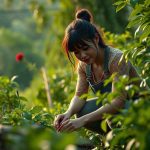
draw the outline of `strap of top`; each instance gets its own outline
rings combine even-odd
[[[87,81],[91,81],[90,80],[92,77],[91,69],[91,65],[87,65],[86,68],[86,73]]]
[[[107,46],[104,51],[104,70],[105,74],[107,72],[109,72],[108,64],[109,62],[109,54],[110,48]],[[86,75],[88,82],[90,80],[92,76],[91,69],[91,65],[92,64],[86,66]]]

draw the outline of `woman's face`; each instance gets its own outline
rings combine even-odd
[[[78,49],[75,50],[74,53],[77,59],[87,64],[91,64],[95,62],[96,61],[98,48],[96,44],[91,41],[92,42],[88,42],[86,46],[82,46],[82,48]]]

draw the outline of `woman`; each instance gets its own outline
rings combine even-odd
[[[54,124],[58,131],[73,131],[84,126],[86,128],[99,133],[102,133],[102,130],[100,128],[100,123],[105,113],[112,114],[116,113],[120,109],[124,107],[127,96],[126,92],[123,92],[109,104],[103,105],[103,107],[100,103],[97,107],[96,103],[96,99],[94,99],[87,101],[86,98],[81,98],[81,96],[88,93],[89,85],[95,94],[98,90],[102,93],[109,92],[115,92],[115,84],[118,80],[118,77],[122,75],[126,75],[130,77],[128,78],[139,77],[136,71],[130,62],[123,60],[119,63],[122,53],[120,50],[111,47],[106,45],[103,40],[100,34],[95,26],[92,22],[92,16],[90,12],[86,9],[82,9],[76,12],[76,19],[68,25],[66,29],[64,38],[62,43],[66,53],[68,57],[71,62],[72,55],[70,54],[74,53],[75,57],[79,60],[77,71],[78,71],[78,77],[75,94],[70,103],[68,110],[63,114],[58,115],[55,119]],[[117,73],[112,83],[111,83],[106,86],[103,85],[104,80],[111,76],[113,73]],[[69,118],[76,113],[78,118],[74,119]]]

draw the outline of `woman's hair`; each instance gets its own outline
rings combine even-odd
[[[64,39],[63,40],[62,45],[71,63],[74,65],[74,64],[71,58],[73,57],[70,53],[70,52],[74,52],[77,48],[81,49],[88,46],[86,42],[87,41],[93,41],[93,38],[94,40],[96,34],[98,35],[99,39],[99,47],[103,48],[107,47],[106,46],[98,30],[94,24],[92,23],[93,21],[93,17],[89,10],[85,9],[81,9],[77,11],[75,15],[75,20],[72,21],[68,26],[65,31]]]

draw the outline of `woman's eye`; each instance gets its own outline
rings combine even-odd
[[[89,47],[90,46],[84,46],[82,49],[86,51]]]

